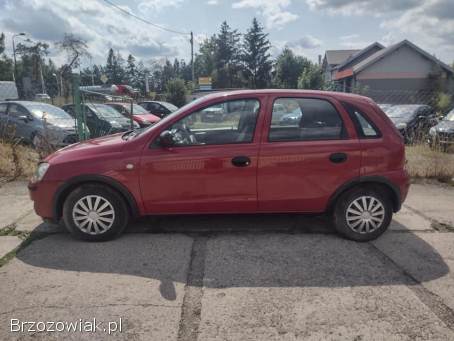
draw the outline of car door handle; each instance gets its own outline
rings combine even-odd
[[[246,167],[250,165],[251,163],[251,161],[249,157],[245,156],[237,156],[233,158],[232,159],[231,161],[234,166],[239,167]]]
[[[332,153],[329,158],[332,163],[342,163],[346,161],[348,157],[347,158],[347,154],[343,153]]]

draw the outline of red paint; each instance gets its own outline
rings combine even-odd
[[[400,190],[401,202],[405,199],[408,189],[408,177],[404,169],[404,146],[399,134],[386,116],[370,99],[350,94],[313,91],[264,90],[260,91],[240,91],[212,94],[163,119],[136,138],[126,141],[119,134],[96,139],[72,145],[49,156],[46,160],[50,166],[42,181],[29,185],[37,214],[45,218],[53,218],[55,196],[61,186],[79,176],[101,175],[114,180],[125,188],[137,202],[139,215],[156,214],[201,213],[310,212],[317,213],[324,212],[336,191],[349,182],[371,177],[383,179]],[[255,98],[261,102],[254,138],[252,143],[165,148],[151,145],[161,132],[186,115],[210,105],[229,99]],[[341,140],[320,141],[272,142],[267,141],[273,101],[280,97],[305,97],[325,99],[334,105],[344,121],[347,137]],[[359,139],[354,126],[342,105],[342,101],[349,102],[363,111],[382,133],[381,138],[369,139]],[[235,167],[231,162],[232,158],[240,155],[249,157],[252,163],[246,167]],[[328,161],[331,154],[339,152],[348,154],[347,162],[337,164]],[[125,169],[127,164],[135,165],[132,170]]]

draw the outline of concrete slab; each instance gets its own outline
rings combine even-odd
[[[307,235],[265,234],[267,235],[221,236],[210,238],[207,244],[203,296],[201,304],[203,308],[199,331],[199,340],[448,340],[454,338],[454,333],[407,287],[408,279],[399,271],[385,263],[377,251],[371,245],[351,242],[330,235]],[[440,272],[430,272],[435,279],[446,274],[447,268]],[[424,240],[419,240],[420,249],[431,248]]]
[[[33,204],[29,197],[27,186],[27,182],[23,181],[16,181],[14,182],[6,183],[0,187],[0,228],[7,226],[12,224],[29,213],[33,211]]]
[[[408,197],[404,205],[409,207],[427,216],[440,222],[448,224],[454,227],[454,188],[451,186],[432,184],[414,184],[411,185]]]
[[[434,231],[431,227],[431,221],[404,206],[398,213],[394,214],[393,219],[390,225],[389,229],[397,231]]]
[[[0,314],[5,322],[13,318],[23,321],[77,321],[81,319],[88,320],[96,317],[98,321],[117,321],[121,317],[123,321],[123,333],[114,335],[120,340],[175,340],[177,336],[192,244],[192,239],[183,235],[131,234],[114,241],[106,243],[89,243],[76,241],[64,234],[56,234],[34,242],[18,254],[17,258],[0,269],[0,295],[1,299]],[[8,325],[3,322],[0,327],[0,340],[34,339],[39,340],[109,340],[113,337],[100,333],[61,333],[11,334]]]
[[[32,211],[27,214],[21,218],[16,222],[16,227],[14,228],[18,231],[30,232],[34,230],[37,227],[44,223],[43,222],[42,218],[36,215],[34,211]]]
[[[21,239],[15,236],[0,236],[0,258],[4,257],[7,254],[13,250],[18,246],[19,246],[22,241]]]
[[[417,280],[430,291],[439,296],[447,306],[454,310],[454,233],[418,233],[412,234],[402,233],[387,234],[373,242],[375,246],[388,256],[397,264]]]

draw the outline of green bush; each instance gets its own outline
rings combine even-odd
[[[186,104],[186,98],[187,90],[184,81],[181,79],[173,79],[168,82],[166,86],[166,100],[171,103],[177,106],[178,107],[180,107]]]

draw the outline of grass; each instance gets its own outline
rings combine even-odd
[[[454,177],[454,154],[431,149],[428,145],[424,144],[406,146],[406,151],[407,163],[406,168],[412,178],[419,179],[427,178],[428,179],[436,179],[445,182],[451,182]]]
[[[23,178],[28,178],[32,176],[35,171],[36,166],[39,159],[39,154],[31,147],[11,142],[0,141],[0,177],[13,180]]]

